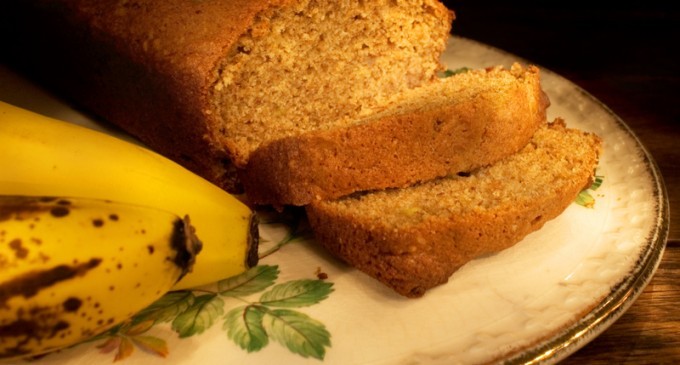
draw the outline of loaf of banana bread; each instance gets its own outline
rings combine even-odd
[[[442,67],[438,59],[445,48],[454,14],[437,0],[371,1],[287,0],[211,0],[197,1],[175,0],[28,0],[1,3],[0,8],[4,61],[21,68],[57,90],[60,96],[129,132],[150,147],[172,158],[233,193],[240,189],[238,174],[254,165],[248,163],[252,152],[272,141],[299,136],[311,131],[332,130],[355,125],[358,118],[372,114],[396,94],[437,80]]]

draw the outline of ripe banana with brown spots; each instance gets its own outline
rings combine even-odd
[[[20,196],[0,196],[0,358],[5,359],[37,355],[77,343],[108,329],[132,316],[166,293],[191,269],[201,245],[188,221],[166,211],[140,206],[84,198],[47,198]]]
[[[0,195],[67,196],[101,199],[153,207],[171,212],[181,217],[188,215],[203,244],[203,250],[196,260],[193,271],[184,277],[173,289],[183,289],[211,283],[240,273],[257,264],[257,245],[258,235],[255,213],[238,199],[168,159],[143,147],[88,128],[56,120],[4,103],[0,101]]]

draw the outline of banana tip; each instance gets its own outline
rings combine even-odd
[[[255,266],[258,264],[259,258],[258,252],[259,246],[259,221],[258,217],[254,211],[250,218],[249,232],[248,237],[248,243],[246,259],[246,267],[250,268]]]

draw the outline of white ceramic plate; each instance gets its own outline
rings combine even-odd
[[[604,177],[602,186],[589,194],[596,200],[593,209],[573,204],[560,216],[506,251],[470,262],[452,276],[448,284],[435,288],[419,299],[404,299],[361,273],[337,261],[315,247],[313,241],[290,231],[291,224],[262,223],[263,251],[290,237],[294,240],[260,261],[260,280],[271,279],[273,284],[244,294],[219,295],[219,285],[207,286],[203,291],[181,292],[165,299],[173,305],[199,298],[212,304],[193,316],[178,315],[149,327],[122,328],[96,340],[39,358],[33,364],[92,364],[111,363],[118,357],[121,363],[149,365],[175,363],[200,364],[459,364],[497,362],[518,363],[553,363],[576,351],[611,325],[629,307],[650,280],[660,260],[668,233],[668,201],[658,169],[629,128],[606,107],[569,81],[543,69],[544,88],[551,99],[550,118],[563,117],[569,126],[595,132],[603,138],[605,148],[597,174]],[[0,99],[64,120],[101,129],[126,138],[114,128],[103,126],[5,69],[0,69]],[[453,37],[443,60],[449,68],[468,67],[473,68],[527,61],[473,41]],[[249,313],[266,313],[262,331],[251,339],[259,341],[260,350],[244,350],[246,337],[233,335],[242,328],[242,316],[247,307]],[[284,308],[259,303],[262,293],[286,289],[305,292],[307,298]],[[170,323],[185,330],[181,338]]]

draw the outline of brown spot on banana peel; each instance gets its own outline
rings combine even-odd
[[[9,247],[15,252],[15,256],[19,259],[25,259],[28,255],[28,249],[25,248],[22,244],[22,240],[18,238],[16,238],[9,242]]]
[[[31,342],[37,342],[57,336],[63,336],[66,332],[70,332],[71,324],[65,321],[52,316],[55,314],[48,308],[44,307],[40,307],[33,310],[28,318],[21,318],[17,319],[12,322],[0,325],[0,340],[4,338],[19,339],[13,346],[3,347],[0,351],[0,359],[7,358],[23,357],[33,353]]]
[[[74,297],[68,297],[63,303],[63,309],[67,312],[74,312],[78,310],[82,305],[82,300],[78,298]]]
[[[88,262],[72,265],[59,265],[49,269],[29,272],[4,282],[0,284],[0,307],[7,307],[7,301],[11,298],[20,295],[29,298],[35,295],[42,290],[60,282],[76,277],[85,275],[86,273],[95,268],[101,263],[102,259],[98,258],[91,258]]]
[[[66,216],[70,214],[70,210],[66,207],[58,206],[59,207],[54,207],[50,209],[50,213],[53,217],[57,218],[61,218]]]
[[[3,196],[0,208],[0,222],[11,219],[22,220],[49,211],[54,217],[64,217],[69,212],[67,207],[71,205],[70,201],[52,197],[26,196],[16,195],[18,196]],[[58,206],[54,206],[55,201]]]
[[[7,337],[15,338],[19,337],[23,338],[16,345],[10,348],[5,348],[0,354],[0,358],[11,358],[26,355],[30,353],[29,349],[24,348],[32,337],[34,339],[37,333],[41,332],[37,322],[35,321],[19,319],[13,322],[0,326],[0,339]]]

